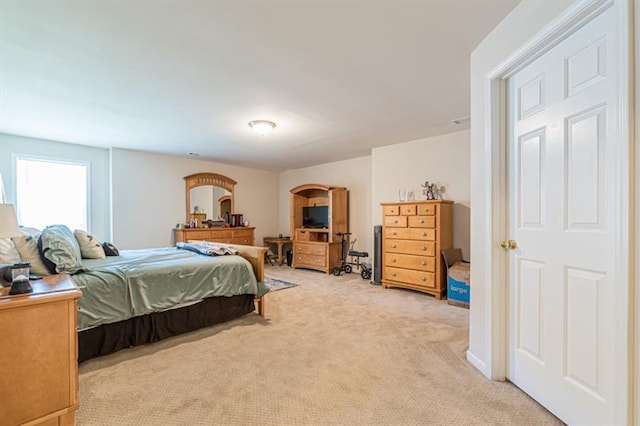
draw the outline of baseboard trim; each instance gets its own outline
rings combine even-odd
[[[486,364],[482,361],[470,351],[468,350],[466,353],[466,357],[468,362],[469,362],[485,376],[485,377],[490,378],[486,370]]]

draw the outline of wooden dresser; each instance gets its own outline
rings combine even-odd
[[[441,251],[452,247],[452,201],[432,200],[426,201],[397,202],[381,203],[383,216],[383,239],[382,284],[384,288],[393,287],[407,288],[431,294],[440,299],[446,290],[446,269],[441,255]]]
[[[7,296],[9,289],[0,287],[0,324],[2,328],[0,340],[0,423],[7,426],[27,423],[33,425],[75,425],[75,412],[78,407],[77,322],[77,300],[81,294],[67,275],[54,275],[41,280],[30,282],[35,291],[28,295]]]
[[[229,244],[250,245],[254,245],[254,227],[237,227],[233,228],[189,228],[173,229],[175,243],[182,242],[186,242],[190,240],[204,240],[213,242],[217,242]]]
[[[329,232],[325,229],[320,230],[314,229],[297,229],[293,246],[294,253],[293,264],[293,268],[315,269],[329,274],[332,268],[340,264],[340,243],[328,243],[328,236]]]

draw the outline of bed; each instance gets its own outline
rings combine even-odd
[[[238,256],[205,256],[185,250],[170,248],[122,251],[119,256],[102,259],[82,259],[83,271],[73,275],[72,280],[84,294],[78,301],[78,362],[118,351],[125,348],[158,341],[169,337],[230,320],[254,311],[257,304],[258,314],[263,316],[265,312],[264,295],[269,291],[264,282],[264,247],[232,245],[238,252]]]

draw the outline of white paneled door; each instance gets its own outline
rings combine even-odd
[[[613,421],[614,290],[614,242],[613,215],[616,204],[612,167],[612,148],[617,142],[617,94],[615,44],[615,13],[608,9],[509,79],[509,234],[512,241],[503,243],[510,256],[510,324],[509,379],[565,422],[572,424],[607,424]]]

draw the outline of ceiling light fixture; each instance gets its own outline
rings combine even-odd
[[[250,127],[259,134],[263,135],[270,132],[274,130],[276,126],[276,123],[266,120],[255,120],[248,123],[249,127]]]

